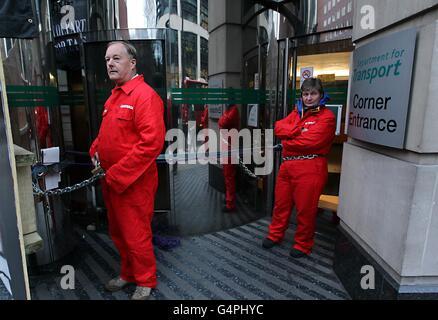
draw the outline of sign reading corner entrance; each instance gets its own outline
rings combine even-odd
[[[349,104],[348,135],[360,140],[401,149],[404,145],[405,133],[410,94],[412,69],[416,39],[416,29],[408,29],[371,42],[356,49],[353,54],[353,72],[351,80],[351,88]]]

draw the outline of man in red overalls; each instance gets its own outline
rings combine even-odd
[[[290,252],[291,257],[300,258],[310,254],[314,243],[314,236],[319,198],[322,192],[328,176],[327,161],[326,156],[329,152],[335,136],[335,117],[332,111],[326,108],[322,99],[324,95],[320,79],[311,78],[304,81],[301,88],[301,100],[298,104],[298,108],[285,118],[276,122],[274,132],[277,137],[281,140],[283,147],[282,155],[283,159],[277,179],[275,190],[275,200],[273,213],[268,235],[263,242],[263,248],[270,248],[282,241],[286,230],[287,230],[292,208],[296,206],[297,216],[297,228],[295,234],[293,247]]]
[[[235,183],[236,169],[236,165],[231,163],[231,156],[229,156],[226,163],[223,164],[223,171],[225,182],[225,196],[226,204],[221,211],[230,213],[236,211],[236,190]],[[226,109],[223,115],[219,118],[218,124],[220,129],[227,129],[229,130],[234,129],[239,130],[240,126],[240,119],[238,110],[236,104],[230,104],[226,105]],[[228,139],[227,143],[229,152],[231,149],[231,145],[230,143],[231,139]]]
[[[119,41],[108,43],[105,57],[108,75],[117,84],[105,104],[99,133],[92,145],[89,152],[95,164],[98,159],[106,174],[101,186],[108,215],[109,232],[120,254],[121,262],[120,276],[109,281],[105,286],[108,291],[118,291],[129,283],[137,283],[136,290],[132,297],[133,300],[143,300],[149,297],[151,289],[156,286],[156,262],[153,250],[151,225],[154,209],[154,199],[158,184],[158,174],[156,164],[156,159],[163,147],[165,135],[164,114],[163,102],[157,93],[144,82],[143,76],[136,73],[136,50],[132,45]]]

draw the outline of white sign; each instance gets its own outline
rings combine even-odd
[[[42,161],[44,165],[49,165],[55,163],[59,163],[60,161],[60,152],[59,147],[53,147],[51,148],[41,149],[42,157]]]
[[[248,120],[247,122],[248,126],[257,127],[258,125],[258,104],[249,104],[248,107]]]
[[[219,119],[222,115],[223,104],[210,104],[208,105],[209,113],[209,118],[214,119]],[[209,88],[223,88],[223,82],[221,79],[220,81],[216,80],[209,80]]]
[[[340,135],[341,124],[342,112],[342,105],[326,105],[326,107],[332,111],[335,114],[336,118],[336,130],[335,135]]]
[[[313,67],[302,67],[304,68],[300,68],[300,88],[305,79],[314,77],[313,76]]]
[[[260,78],[259,73],[255,73],[254,76],[254,89],[256,90],[260,88]]]

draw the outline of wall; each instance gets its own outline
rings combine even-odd
[[[438,111],[436,107],[438,82],[438,12],[437,1],[421,1],[393,0],[383,1],[357,0],[355,4],[355,14],[353,24],[353,39],[357,48],[392,33],[413,27],[417,28],[417,38],[411,86],[410,106],[406,133],[405,148],[400,150],[364,142],[350,138],[344,147],[340,188],[340,196],[339,215],[341,219],[341,229],[354,239],[397,283],[404,290],[420,292],[427,287],[429,291],[438,292],[438,259],[436,253],[438,238],[438,211],[436,207],[438,179],[438,128]],[[362,30],[361,25],[361,16],[360,9],[365,5],[372,5],[375,10],[376,30]],[[420,290],[417,286],[424,286]]]

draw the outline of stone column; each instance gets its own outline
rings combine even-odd
[[[34,163],[35,157],[34,153],[28,151],[14,144],[14,149],[16,165],[18,187],[19,193],[19,199],[24,241],[26,255],[36,252],[41,249],[43,245],[43,241],[37,231],[37,227],[33,192],[32,185],[31,165]]]
[[[337,243],[335,253],[335,271],[353,298],[396,299],[438,298],[438,184],[438,86],[438,1],[379,0],[356,0],[355,5],[355,14],[353,30],[353,41],[359,46],[395,32],[414,27],[418,29],[411,87],[410,107],[406,130],[405,147],[401,150],[364,142],[350,138],[344,146],[340,188],[340,201],[338,214],[341,220],[340,227],[341,235]],[[375,29],[363,29],[361,23],[364,15],[360,9],[370,5],[374,14]]]
[[[241,88],[242,55],[242,12],[242,1],[226,0],[209,0],[209,22],[208,26],[209,30],[209,88],[226,88],[230,87],[237,88]],[[224,187],[223,177],[221,168],[217,165],[209,165],[209,181],[212,186],[222,191]],[[209,128],[219,133],[217,120],[209,109]],[[242,113],[240,107],[238,112]]]

